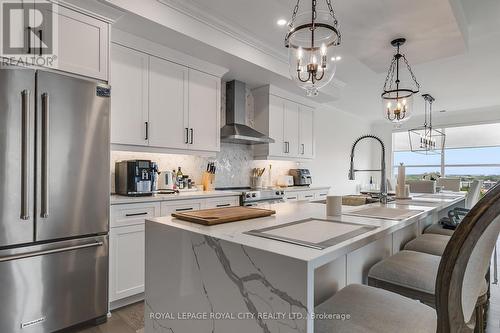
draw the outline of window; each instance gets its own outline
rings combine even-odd
[[[407,167],[406,172],[409,179],[420,179],[425,173],[438,173],[446,177],[460,177],[465,186],[473,179],[483,180],[485,188],[489,188],[500,180],[500,123],[455,127],[441,129],[446,133],[446,141],[443,155],[428,155],[411,152],[407,131],[393,133],[393,148],[394,174],[397,174],[397,166],[403,162]]]

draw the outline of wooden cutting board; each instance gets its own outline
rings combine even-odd
[[[172,213],[172,216],[182,220],[205,225],[213,225],[244,220],[269,216],[277,213],[273,210],[245,207],[226,207],[224,208],[220,208],[201,210],[189,212],[177,213]]]

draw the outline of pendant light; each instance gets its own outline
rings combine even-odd
[[[406,42],[406,38],[399,38],[392,41],[391,45],[397,49],[397,51],[392,60],[388,71],[381,96],[382,100],[382,106],[384,118],[398,126],[403,122],[409,119],[412,115],[413,101],[413,95],[419,92],[420,86],[407,60],[405,55],[400,53],[400,47]],[[403,85],[400,79],[400,61],[403,60],[414,84],[414,87],[406,86]]]
[[[424,122],[423,126],[411,129],[407,132],[409,133],[410,147],[412,152],[420,153],[429,155],[430,154],[441,154],[444,148],[445,140],[445,134],[441,131],[433,128],[432,121],[432,105],[435,100],[430,94],[425,94],[421,96],[424,98],[425,104]]]
[[[306,89],[306,96],[314,96],[318,95],[318,89],[323,87],[331,81],[335,73],[336,67],[336,62],[339,57],[333,54],[333,47],[340,45],[341,39],[341,34],[338,26],[338,22],[330,0],[325,0],[327,5],[328,11],[317,10],[317,0],[311,0],[311,10],[298,14],[300,2],[300,0],[297,0],[289,25],[289,31],[285,38],[285,45],[289,50],[289,69],[291,77],[301,88]]]

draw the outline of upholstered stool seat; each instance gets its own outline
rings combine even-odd
[[[437,325],[436,311],[430,307],[419,302],[388,291],[363,285],[354,284],[345,287],[315,309],[316,315],[326,314],[351,315],[349,319],[315,319],[315,332],[320,333],[383,333],[398,332],[435,333]]]
[[[438,223],[433,223],[435,224],[432,224],[424,230],[424,234],[438,234],[443,235],[450,236],[453,234],[454,230],[442,228],[444,227],[442,225]]]
[[[420,252],[439,256],[443,256],[442,255],[451,237],[446,235],[436,234],[428,233],[430,234],[423,234],[419,236],[415,239],[409,242],[404,246],[404,250]]]
[[[435,307],[435,287],[438,270],[441,259],[440,256],[414,251],[404,250],[375,264],[370,270],[368,276],[368,285],[377,287],[400,294],[404,296],[419,300],[430,306]],[[487,293],[487,284],[484,278],[481,287],[481,296]]]

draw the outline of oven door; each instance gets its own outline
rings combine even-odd
[[[260,201],[243,203],[243,206],[248,207],[257,207],[264,208],[267,206],[268,206],[280,203],[284,203],[285,201],[282,199],[274,199],[270,200],[264,200]]]

